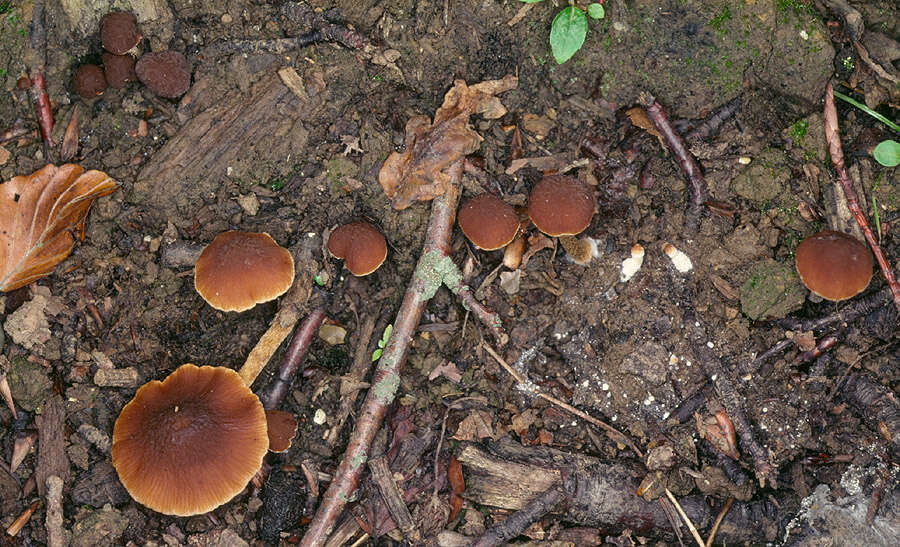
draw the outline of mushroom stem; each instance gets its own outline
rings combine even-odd
[[[824,124],[826,139],[833,164],[838,175],[838,179],[846,197],[848,207],[853,214],[861,228],[865,237],[871,248],[874,255],[891,290],[895,305],[900,312],[900,285],[897,281],[889,263],[885,257],[858,202],[858,198],[845,166],[840,138],[832,85],[829,83],[826,89],[824,112]]]

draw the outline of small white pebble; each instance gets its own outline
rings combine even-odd
[[[737,159],[739,164],[745,165],[749,165],[751,163],[752,159],[748,156],[742,156]]]
[[[674,365],[677,364],[678,360],[678,358],[676,355],[672,354],[671,354],[669,358],[669,363],[670,365]]]
[[[609,384],[605,382],[604,382],[601,387],[602,390],[607,391],[609,390]]]
[[[625,282],[629,281],[641,268],[645,253],[642,245],[635,243],[631,249],[631,256],[623,261],[621,266],[620,281]]]
[[[711,376],[711,379],[713,382],[716,381],[717,377],[717,374],[715,374]]]
[[[693,268],[692,262],[688,256],[683,252],[679,250],[667,242],[663,247],[663,251],[671,260],[675,268],[682,273],[686,273]]]
[[[805,29],[800,31],[799,36],[804,40],[808,40],[809,38],[809,36],[806,30]]]
[[[662,419],[664,420],[668,419],[669,415],[670,417],[670,412],[667,411],[663,414]]]
[[[714,344],[710,341],[708,341],[706,345],[707,345],[708,348],[713,348],[714,346]]]
[[[318,425],[322,425],[326,422],[327,416],[323,409],[319,408],[314,412],[313,422]]]

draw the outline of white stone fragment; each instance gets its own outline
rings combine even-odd
[[[319,408],[314,412],[313,422],[318,425],[322,425],[326,422],[327,416],[323,409]]]
[[[683,252],[679,250],[667,242],[663,247],[663,251],[671,260],[675,268],[682,273],[686,273],[691,270],[693,267],[691,259]]]
[[[631,256],[622,262],[620,277],[620,282],[627,282],[639,271],[642,265],[645,253],[642,245],[635,243],[631,249]]]

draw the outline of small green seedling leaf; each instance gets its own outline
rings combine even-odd
[[[894,167],[900,164],[900,143],[892,140],[886,140],[879,143],[873,150],[873,156],[878,163],[886,167]]]
[[[588,27],[587,18],[582,10],[574,6],[569,6],[558,13],[552,24],[549,39],[553,56],[558,64],[562,64],[572,57],[583,45],[587,32]]]
[[[323,277],[321,274],[315,276],[314,281],[318,286],[324,286],[324,282]]]
[[[596,19],[600,19],[604,18],[605,14],[605,10],[602,4],[596,3],[591,3],[587,8],[587,13],[591,18]]]
[[[389,324],[385,329],[381,338],[378,342],[378,348],[373,352],[372,357],[372,362],[378,361],[382,355],[383,351],[389,339],[392,332],[393,328],[392,324]]]

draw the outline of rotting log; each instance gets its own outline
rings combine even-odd
[[[638,535],[671,538],[676,534],[659,503],[646,501],[636,494],[642,474],[638,466],[623,462],[609,463],[593,458],[542,447],[525,447],[507,438],[481,447],[473,443],[463,443],[456,455],[466,471],[466,490],[463,496],[476,503],[514,510],[520,509],[555,483],[565,481],[567,498],[561,518],[571,523],[617,531],[628,528]],[[716,542],[757,544],[776,539],[783,519],[781,513],[768,501],[734,504],[720,525],[716,538]],[[691,495],[679,498],[679,502],[699,530],[708,531],[719,511],[707,502],[704,496]]]
[[[284,166],[285,174],[306,149],[309,133],[303,122],[325,103],[324,82],[314,77],[304,81],[303,96],[286,86],[274,71],[263,76],[246,93],[236,90],[227,94],[187,122],[148,162],[139,172],[134,189],[138,201],[146,200],[152,205],[175,204],[180,214],[171,216],[169,220],[189,227],[202,197],[216,192],[224,177],[243,177],[254,179],[256,166],[261,162]],[[213,92],[211,82],[202,80],[195,84],[190,93],[200,95]]]

